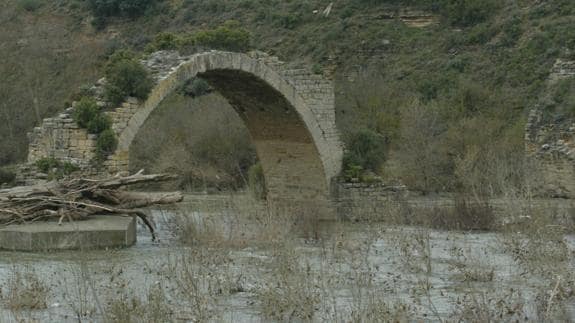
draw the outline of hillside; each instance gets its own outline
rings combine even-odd
[[[245,29],[251,36],[249,47],[267,52],[295,65],[306,65],[335,79],[338,124],[350,151],[346,157],[345,178],[361,177],[368,180],[376,175],[390,181],[401,181],[411,188],[423,191],[480,191],[484,193],[499,193],[509,185],[521,186],[532,172],[529,165],[523,162],[525,125],[529,111],[537,106],[542,112],[542,122],[570,124],[575,117],[575,81],[571,78],[547,82],[557,59],[575,60],[575,3],[569,0],[537,1],[429,0],[293,1],[229,0],[192,1],[142,1],[133,7],[103,7],[96,1],[60,0],[47,3],[31,0],[18,0],[0,5],[0,53],[4,59],[0,65],[4,81],[0,83],[0,123],[7,126],[0,127],[0,165],[23,161],[26,156],[26,134],[44,118],[63,110],[83,85],[94,83],[102,75],[105,61],[116,49],[129,49],[141,53],[159,44],[157,34],[179,37],[217,28],[235,20],[234,28]],[[222,123],[224,113],[218,107],[227,105],[214,95],[194,99],[180,97],[176,94],[140,135],[133,164],[154,170],[175,169],[192,177],[226,178],[227,182],[243,183],[242,175],[254,161],[253,151],[238,119],[227,119],[226,131],[214,131],[215,125]],[[217,156],[230,156],[230,161],[207,168],[210,161],[222,159],[209,154],[218,146]],[[182,160],[190,160],[191,169],[182,169]],[[165,158],[167,150],[185,152]],[[196,126],[199,113],[205,121]],[[149,140],[159,136],[164,140]],[[192,135],[197,127],[200,134]]]

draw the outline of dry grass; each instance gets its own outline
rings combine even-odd
[[[28,267],[15,267],[12,269],[11,276],[5,289],[0,294],[0,298],[10,310],[14,311],[29,310],[41,310],[47,308],[48,287],[41,281],[33,269]]]
[[[191,205],[184,205],[176,211],[175,232],[180,241],[186,245],[193,246],[201,245],[215,247],[239,249],[249,246],[268,246],[295,238],[302,238],[309,242],[318,241],[320,222],[318,215],[326,211],[323,205],[317,205],[311,204],[279,207],[262,202],[245,195],[231,195],[221,203],[208,202]]]
[[[230,256],[230,249],[225,247],[216,248],[204,246],[199,247],[187,248],[177,255],[171,258],[168,266],[166,275],[172,283],[176,283],[175,297],[183,301],[186,309],[178,316],[197,322],[216,321],[220,319],[217,306],[217,300],[245,290],[242,284],[242,275],[236,273],[231,270],[233,262]]]
[[[367,298],[367,302],[362,309],[353,311],[350,316],[349,322],[374,322],[378,323],[401,322],[409,322],[413,320],[413,313],[415,309],[409,305],[401,301],[391,302],[386,301],[386,296],[388,295],[373,293]]]
[[[168,305],[166,296],[164,290],[161,285],[157,284],[149,289],[146,301],[142,302],[138,297],[130,296],[125,292],[117,298],[110,301],[105,313],[106,319],[105,321],[109,323],[135,323],[139,322],[160,323],[173,321],[174,314]]]
[[[507,229],[498,240],[488,233],[488,240],[467,239],[469,233],[437,231],[424,227],[391,227],[387,224],[372,222],[368,225],[339,222],[327,224],[308,222],[301,215],[312,215],[314,211],[298,211],[276,218],[268,208],[237,196],[220,199],[215,199],[180,210],[175,228],[180,241],[165,259],[154,263],[155,267],[146,272],[144,287],[131,285],[133,271],[123,271],[125,264],[111,266],[100,274],[115,281],[108,291],[93,287],[97,280],[85,266],[74,267],[74,279],[69,286],[75,312],[81,321],[102,318],[105,322],[233,321],[234,304],[238,300],[247,302],[248,311],[263,321],[309,322],[313,321],[358,322],[463,321],[467,322],[524,321],[526,316],[535,321],[569,321],[566,304],[573,303],[575,280],[567,268],[573,256],[556,247],[565,232],[550,224],[554,221],[541,213],[541,219],[532,217]],[[491,247],[474,245],[479,241],[487,241],[499,250],[502,243],[509,255],[497,255],[509,262],[512,254],[525,274],[530,287],[515,286],[506,279],[498,262],[490,263]],[[402,210],[392,206],[382,213],[391,214]],[[106,300],[102,309],[98,304],[98,296]],[[489,291],[499,282],[504,287]],[[192,210],[202,216],[188,216]]]
[[[464,296],[457,299],[455,312],[453,313],[451,318],[457,322],[471,322],[475,323],[492,322],[522,322],[530,320],[526,310],[523,296],[516,290],[512,289],[501,294],[480,292],[476,290],[470,290]]]
[[[503,245],[508,253],[512,254],[514,258],[526,271],[547,276],[555,272],[562,267],[565,267],[573,256],[566,244],[564,239],[566,232],[566,227],[554,224],[551,218],[547,212],[532,211],[527,215],[522,223],[507,227],[500,237]]]
[[[495,277],[495,267],[487,261],[485,258],[481,259],[476,255],[472,254],[471,250],[465,250],[461,247],[456,245],[450,250],[450,254],[454,261],[450,265],[450,269],[460,275],[463,282],[492,282]]]
[[[256,299],[258,300],[261,313],[267,318],[277,321],[299,321],[308,322],[313,320],[316,311],[321,299],[316,277],[309,267],[305,268],[305,264],[300,264],[299,259],[299,255],[295,249],[288,244],[275,249],[273,255],[274,259],[271,271],[273,280],[264,282],[261,288],[256,291]]]

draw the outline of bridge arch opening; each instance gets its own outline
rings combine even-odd
[[[178,88],[194,78],[200,78],[208,82],[212,88],[225,98],[243,121],[248,131],[264,173],[268,202],[276,208],[299,207],[329,209],[330,185],[335,170],[326,170],[326,161],[329,168],[331,158],[326,158],[326,148],[325,132],[317,121],[317,117],[299,94],[295,86],[286,81],[277,73],[259,61],[251,59],[245,55],[227,53],[222,56],[214,55],[198,56],[190,61],[180,65],[166,77],[158,82],[147,101],[141,105],[127,123],[126,128],[119,131],[119,148],[115,155],[120,156],[129,154],[130,147],[138,131],[154,109],[169,95]]]
[[[174,52],[159,52],[151,54],[143,63],[150,69],[155,80],[155,85],[144,103],[130,98],[119,107],[108,113],[112,120],[112,127],[118,138],[118,148],[103,162],[106,170],[112,173],[129,170],[130,148],[137,134],[152,112],[156,110],[163,100],[187,82],[197,77],[203,78],[228,101],[246,125],[262,166],[267,188],[268,202],[273,206],[284,207],[318,205],[329,206],[331,182],[340,173],[343,150],[335,123],[334,91],[332,82],[303,69],[288,69],[276,58],[257,52],[247,54],[215,51],[183,57]],[[84,168],[90,168],[95,154],[96,139],[73,122],[70,115],[73,107],[56,117],[47,119],[30,134],[29,163],[48,156],[74,162]]]

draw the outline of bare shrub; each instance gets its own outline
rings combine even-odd
[[[564,276],[557,276],[554,280],[550,280],[548,285],[540,289],[536,297],[536,307],[537,317],[539,321],[566,322],[570,320],[570,315],[565,305],[571,303],[575,298],[575,273],[571,272],[569,273],[564,273]]]
[[[401,115],[401,144],[397,151],[396,156],[401,165],[400,172],[401,178],[408,187],[426,192],[434,191],[439,187],[448,187],[450,183],[449,175],[452,167],[451,163],[441,151],[442,148],[440,138],[445,130],[446,125],[440,112],[440,108],[434,105],[426,106],[415,100],[412,104],[402,110]]]
[[[453,271],[457,272],[461,277],[462,281],[467,282],[489,282],[493,281],[495,274],[495,268],[483,259],[479,259],[475,256],[472,255],[470,250],[466,250],[456,245],[450,249],[450,254],[454,259],[449,268]]]
[[[553,277],[559,272],[567,270],[568,263],[572,256],[564,238],[567,231],[566,227],[554,223],[552,214],[554,208],[547,208],[543,209],[532,207],[524,217],[522,221],[513,225],[508,225],[502,232],[500,238],[503,246],[526,271]]]
[[[108,323],[117,323],[124,322],[128,323],[135,322],[140,318],[140,312],[141,305],[140,300],[134,297],[129,297],[126,293],[118,298],[111,301],[109,306],[106,311],[107,319]]]
[[[106,312],[106,321],[110,323],[123,323],[140,322],[161,323],[171,321],[173,314],[168,305],[166,296],[161,285],[157,284],[149,289],[147,296],[147,300],[143,302],[137,297],[130,296],[126,293],[122,294],[118,299],[111,300],[108,308]]]
[[[387,237],[388,241],[394,248],[399,255],[402,266],[408,271],[418,273],[422,272],[425,273],[430,274],[432,269],[431,256],[430,235],[430,231],[426,229],[415,229],[411,230],[403,229],[390,232]]]
[[[516,289],[512,289],[501,295],[499,295],[471,290],[462,297],[458,298],[455,303],[457,308],[451,318],[459,322],[499,322],[503,321],[508,322],[520,322],[525,321],[528,316],[525,307],[524,299],[520,292]]]
[[[237,249],[250,245],[264,244],[269,246],[282,241],[292,233],[296,228],[304,227],[308,230],[313,230],[314,226],[308,226],[309,222],[304,222],[305,216],[299,221],[295,220],[299,214],[294,207],[291,213],[285,210],[281,212],[266,203],[252,198],[248,195],[232,195],[218,199],[218,203],[215,204],[207,200],[193,205],[183,205],[176,214],[175,227],[176,234],[180,241],[189,246],[197,246],[227,248]],[[312,222],[311,217],[307,217]]]
[[[222,230],[222,226],[217,224],[214,218],[206,216],[201,216],[195,212],[191,212],[187,213],[178,213],[176,217],[176,225],[177,235],[180,241],[189,246],[201,245],[212,246],[222,246],[227,241],[229,241],[229,236],[225,236],[225,234]]]
[[[265,200],[267,195],[267,191],[266,187],[264,174],[263,169],[261,163],[256,163],[249,168],[248,175],[248,183],[251,194],[252,193],[253,197],[258,199]]]
[[[374,205],[373,215],[368,215],[370,220],[393,224],[419,226],[442,230],[489,230],[495,228],[497,223],[497,217],[489,199],[485,198],[477,201],[467,195],[459,194],[452,198],[421,199],[414,202],[398,195],[392,199],[384,207]]]
[[[216,304],[218,297],[227,296],[244,290],[241,281],[241,275],[235,275],[230,269],[231,259],[228,251],[221,248],[211,248],[199,247],[201,248],[188,249],[182,250],[182,253],[171,260],[169,265],[168,272],[170,276],[175,280],[177,288],[177,297],[185,302],[188,313],[185,313],[194,319],[192,321],[201,322],[213,320],[217,320],[218,316],[217,311]]]
[[[69,270],[72,278],[68,283],[64,284],[66,291],[66,300],[73,311],[76,318],[80,321],[84,319],[88,319],[95,313],[98,308],[102,310],[98,299],[95,299],[96,294],[94,289],[95,285],[94,281],[90,274],[86,260],[83,255],[82,255],[76,264],[72,265]]]
[[[373,294],[375,295],[369,297],[367,303],[363,308],[353,311],[351,314],[350,322],[375,322],[379,323],[398,322],[409,322],[413,320],[413,312],[414,310],[411,306],[400,301],[390,302],[385,300],[385,295]]]
[[[494,227],[495,221],[495,214],[487,199],[482,199],[479,201],[472,201],[466,195],[457,194],[454,199],[454,206],[451,208],[444,209],[444,212],[431,212],[429,215],[429,222],[432,227],[437,229],[460,230],[488,230]]]
[[[7,291],[0,293],[0,296],[7,307],[14,311],[25,310],[39,310],[47,308],[48,287],[39,278],[33,269],[26,267],[22,268],[18,267],[14,267],[11,272],[11,276],[8,282]]]
[[[304,270],[301,266],[298,260],[299,256],[293,248],[288,245],[275,249],[273,255],[275,260],[272,269],[274,280],[264,283],[262,287],[256,292],[256,296],[259,302],[262,314],[269,319],[281,321],[311,321],[315,315],[316,309],[320,301],[320,294],[316,286],[314,274],[309,270]]]

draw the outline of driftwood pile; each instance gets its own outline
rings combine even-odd
[[[51,182],[39,185],[18,187],[0,190],[0,226],[14,224],[22,224],[45,220],[58,219],[60,224],[65,220],[71,221],[85,219],[90,216],[115,214],[123,216],[130,215],[137,215],[149,229],[155,240],[155,231],[153,223],[141,209],[141,208],[156,204],[169,204],[179,202],[184,198],[180,192],[160,193],[136,192],[123,190],[126,186],[154,182],[160,182],[175,179],[172,175],[163,174],[145,175],[140,172],[134,175],[122,177],[118,176],[104,179],[97,179],[77,178]]]

